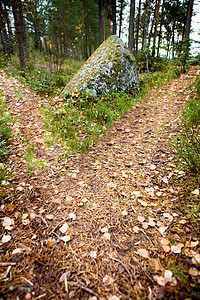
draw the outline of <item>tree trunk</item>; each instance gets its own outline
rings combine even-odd
[[[98,2],[99,8],[99,45],[100,45],[102,44],[104,39],[103,38],[103,22],[102,7],[102,0],[99,0],[99,4]]]
[[[111,0],[112,14],[113,29],[112,31],[113,35],[116,35],[117,30],[116,19],[116,0]]]
[[[10,52],[11,54],[10,48],[9,39],[6,28],[5,13],[2,6],[2,4],[0,1],[0,34],[2,46],[3,52],[5,56],[9,59],[11,58]]]
[[[14,17],[15,28],[17,39],[18,45],[19,59],[21,68],[24,69],[26,68],[25,63],[24,53],[23,42],[23,38],[21,25],[20,20],[19,5],[20,5],[18,0],[14,0],[12,4],[13,15]]]
[[[159,57],[160,44],[161,44],[162,31],[163,19],[164,15],[165,1],[166,0],[163,0],[162,6],[161,17],[160,22],[160,26],[158,40],[157,53],[157,57]]]
[[[119,31],[119,37],[121,37],[122,25],[123,15],[124,1],[125,0],[121,0],[120,3],[120,16]]]
[[[130,51],[134,52],[135,48],[134,50],[134,23],[135,19],[134,21],[135,13],[135,0],[131,0],[130,7],[130,12],[129,27],[129,31],[128,46],[130,50]]]
[[[138,53],[138,49],[139,37],[140,20],[141,10],[141,0],[139,0],[138,14],[137,19],[137,24],[136,39],[136,43],[135,41],[136,49],[136,54]]]
[[[21,24],[20,23],[21,27],[21,30],[23,42],[24,47],[26,55],[26,58],[30,57],[29,56],[28,46],[28,42],[26,28],[24,17],[23,10],[23,6],[21,0],[18,0],[19,6],[18,5],[19,13],[19,18],[20,18],[19,20]]]
[[[187,13],[187,17],[185,31],[185,39],[189,38],[190,32],[191,23],[192,15],[194,0],[189,0],[188,5]]]
[[[153,42],[152,53],[152,57],[155,57],[156,41],[157,34],[157,30],[159,18],[159,13],[161,0],[158,0],[156,9],[155,24],[154,31]]]
[[[144,14],[143,30],[142,43],[142,50],[144,51],[147,45],[148,27],[149,25],[149,16],[150,18],[149,14],[150,4],[150,0],[146,0]]]

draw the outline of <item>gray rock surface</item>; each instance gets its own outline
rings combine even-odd
[[[63,92],[69,91],[71,93],[81,92],[85,92],[95,97],[99,96],[105,93],[108,93],[122,91],[129,92],[133,94],[137,93],[139,90],[139,77],[137,71],[135,60],[133,56],[129,50],[124,44],[121,39],[116,36],[111,36],[99,46],[99,47],[93,54],[84,64],[81,68],[67,85]]]

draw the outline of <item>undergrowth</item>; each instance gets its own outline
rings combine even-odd
[[[178,159],[179,159],[183,168],[188,169],[194,174],[199,177],[200,173],[200,75],[196,83],[196,88],[197,96],[192,98],[187,102],[182,114],[180,130],[180,133],[175,142],[175,145]]]
[[[21,71],[18,61],[18,57],[14,55],[11,62],[8,63],[6,69],[7,74],[12,77],[16,77],[23,85],[27,85],[31,88],[37,93],[41,96],[54,96],[59,93],[65,87],[68,82],[74,75],[84,62],[80,60],[70,59],[64,59],[60,60],[59,65],[55,64],[52,57],[42,53],[32,52],[34,53],[30,53],[30,58],[26,60],[26,69]]]
[[[5,98],[2,93],[1,91],[0,94],[0,195],[4,196],[6,193],[6,188],[9,179],[10,173],[6,166],[6,160],[8,156],[10,151],[11,131],[10,125],[11,117],[9,113],[7,112],[6,107],[6,102]]]
[[[134,97],[123,92],[113,93],[109,95],[103,95],[102,97],[96,98],[86,94],[82,94],[78,93],[73,95],[67,94],[61,98],[57,99],[57,102],[52,103],[52,109],[50,110],[43,105],[41,107],[42,112],[44,115],[44,122],[47,133],[47,143],[51,145],[55,137],[60,140],[66,152],[78,152],[83,153],[96,143],[105,133],[117,118],[128,112],[138,101],[139,97],[134,98]],[[140,79],[141,87],[140,97],[143,97],[151,90],[159,87],[172,79],[176,73],[174,71],[172,67],[162,72],[150,73]]]

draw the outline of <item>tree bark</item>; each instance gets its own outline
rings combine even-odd
[[[157,53],[157,57],[159,57],[160,44],[161,44],[162,31],[163,19],[164,15],[165,1],[166,0],[163,0],[162,7],[160,22],[160,26],[158,40]]]
[[[150,0],[146,0],[144,14],[143,30],[142,43],[142,50],[144,51],[147,45],[148,27],[149,25],[149,16],[150,18],[149,14],[150,4]]]
[[[3,52],[5,56],[9,59],[11,58],[11,52],[10,48],[9,37],[7,33],[6,27],[5,12],[3,9],[2,4],[0,1],[0,34],[2,46]]]
[[[117,30],[116,19],[116,0],[111,0],[112,14],[113,29],[112,31],[113,35],[116,35]]]
[[[20,5],[18,0],[14,0],[12,4],[13,15],[14,17],[15,28],[18,44],[19,59],[21,68],[24,69],[26,68],[24,55],[23,40],[22,30],[20,20],[19,5]]]
[[[139,0],[138,14],[137,19],[137,24],[136,39],[135,45],[136,47],[136,54],[138,53],[138,49],[139,37],[140,20],[141,10],[141,0]]]
[[[122,25],[123,15],[124,1],[125,0],[121,0],[120,3],[120,16],[119,31],[119,37],[121,37]]]
[[[23,42],[24,47],[26,55],[26,58],[30,57],[29,56],[28,46],[28,42],[26,28],[24,16],[23,10],[23,6],[21,0],[18,0],[19,4],[18,8],[19,10],[19,20],[21,24],[20,23],[21,27],[21,30]]]
[[[190,32],[191,23],[192,15],[194,0],[189,0],[188,5],[187,13],[187,17],[185,31],[185,39],[189,38]]]
[[[152,53],[152,57],[155,57],[156,43],[157,32],[159,17],[159,13],[161,0],[158,0],[156,9],[155,24],[154,30],[153,41]]]
[[[103,22],[102,7],[102,0],[99,0],[98,4],[99,8],[99,45],[100,45],[102,44],[104,39],[103,38]]]
[[[134,50],[134,23],[135,19],[134,21],[135,15],[135,0],[131,0],[130,7],[130,12],[129,27],[129,31],[128,46],[130,50],[130,51],[134,52],[135,48]]]

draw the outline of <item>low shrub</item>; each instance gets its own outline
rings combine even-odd
[[[182,113],[182,120],[181,118],[182,123],[180,129],[180,134],[177,138],[175,142],[175,146],[177,151],[177,155],[181,160],[185,162],[185,166],[198,176],[200,173],[200,75],[196,83],[197,97],[191,98],[186,105]]]

